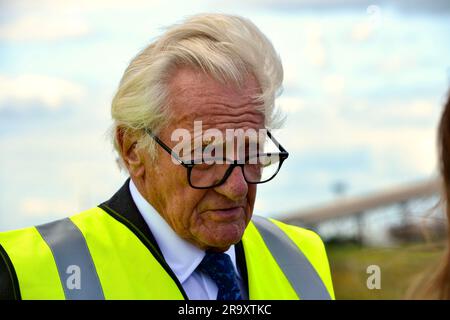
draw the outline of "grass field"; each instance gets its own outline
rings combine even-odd
[[[404,299],[406,291],[417,277],[427,272],[435,266],[442,256],[444,249],[443,245],[436,245],[415,244],[389,248],[384,248],[362,247],[354,245],[331,245],[327,246],[327,250],[331,268],[336,298],[337,299]],[[380,267],[381,275],[381,289],[373,289],[371,290],[367,288],[367,279],[371,275],[367,273],[367,267],[371,265],[376,265]]]

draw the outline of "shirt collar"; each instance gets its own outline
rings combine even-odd
[[[155,209],[140,193],[131,179],[130,180],[129,186],[131,195],[138,209],[151,231],[167,263],[170,267],[177,277],[181,284],[194,272],[204,257],[205,252],[189,242],[180,237],[161,216]],[[233,264],[238,277],[240,280],[240,274],[236,266],[236,261],[234,244],[225,253],[229,255]]]

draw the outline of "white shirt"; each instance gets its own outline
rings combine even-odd
[[[194,245],[178,236],[175,232],[160,215],[146,200],[140,193],[130,178],[129,186],[132,198],[151,231],[166,261],[178,279],[190,300],[216,300],[218,291],[217,285],[210,277],[195,270],[203,259],[205,252]],[[235,248],[233,244],[225,253],[229,255],[236,271],[239,283],[243,297],[246,297],[241,276],[236,266]]]

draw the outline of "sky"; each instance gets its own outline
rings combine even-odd
[[[255,214],[277,217],[296,210],[336,199],[333,187],[338,181],[346,185],[345,194],[349,196],[366,194],[386,188],[432,178],[437,174],[436,128],[450,81],[450,5],[448,1],[394,1],[322,0],[174,1],[144,0],[112,1],[0,0],[0,231],[30,226],[69,216],[107,200],[123,183],[128,175],[118,169],[108,132],[111,124],[110,104],[123,72],[132,58],[168,26],[190,15],[203,12],[217,12],[237,14],[251,19],[272,41],[282,60],[285,72],[284,91],[275,103],[286,115],[286,125],[273,133],[290,154],[278,176],[269,183],[259,186]]]

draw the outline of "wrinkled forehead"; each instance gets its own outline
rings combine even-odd
[[[251,146],[256,147],[263,147],[267,138],[267,130],[264,128],[257,130],[251,128],[246,130],[242,129],[227,129],[223,131],[213,128],[203,130],[199,122],[195,122],[193,133],[186,129],[178,129],[173,131],[170,138],[173,141],[179,142],[179,146],[186,148],[193,145],[197,147],[214,146],[221,148],[247,148]]]
[[[191,160],[190,157],[193,152],[198,159],[202,155],[207,157],[214,156],[222,159],[225,154],[228,159],[235,159],[235,156],[244,160],[245,156],[254,155],[259,152],[263,153],[267,137],[267,133],[266,129],[262,129],[258,130],[250,129],[245,130],[241,129],[228,129],[224,132],[217,129],[208,129],[204,132],[196,121],[193,135],[186,129],[178,129],[173,131],[170,139],[175,151],[179,158],[186,160]],[[184,158],[186,156],[189,158]]]
[[[231,82],[222,82],[215,79],[211,76],[194,69],[186,68],[182,68],[174,74],[169,82],[170,107],[172,116],[170,125],[172,129],[179,128],[183,128],[188,130],[194,135],[195,123],[201,122],[203,130],[214,129],[221,130],[224,134],[227,129],[241,129],[245,130],[249,129],[258,130],[264,128],[265,117],[262,111],[264,105],[256,98],[261,92],[260,87],[255,77],[249,74],[241,85]]]

